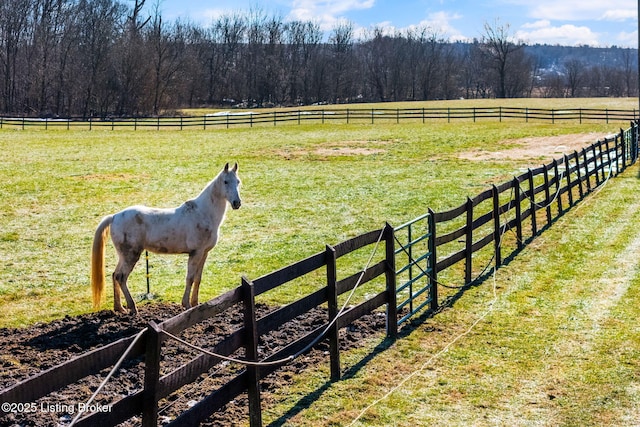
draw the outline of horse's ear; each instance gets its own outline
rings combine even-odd
[[[224,167],[224,171],[225,173],[229,171],[229,163],[227,162]]]
[[[234,167],[232,169],[233,172],[237,172],[238,168],[238,164],[237,161],[234,165]]]

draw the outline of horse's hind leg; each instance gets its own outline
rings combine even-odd
[[[124,313],[126,312],[122,305],[120,295],[120,290],[123,293],[130,313],[137,314],[137,307],[127,287],[127,281],[129,276],[140,256],[141,252],[131,253],[127,257],[120,256],[117,266],[113,274],[114,294],[114,311]]]

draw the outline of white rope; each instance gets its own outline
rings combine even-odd
[[[565,171],[563,170],[560,174],[556,181],[557,190],[554,196],[549,202],[544,205],[541,205],[535,202],[535,200],[533,204],[539,209],[544,209],[552,205],[556,200],[559,196],[562,189],[562,185],[561,187],[560,182],[564,177]],[[524,191],[523,190],[521,186],[521,183],[518,181],[517,180],[520,191]]]
[[[349,425],[352,426],[359,420],[372,408],[393,394],[411,379],[418,375],[436,360],[444,354],[458,341],[471,333],[474,328],[490,314],[494,311],[495,305],[498,299],[497,292],[497,284],[496,277],[497,269],[494,269],[492,276],[493,278],[493,297],[489,304],[488,308],[479,318],[474,321],[466,331],[457,336],[442,349],[427,360],[416,370],[412,372],[401,380],[397,385],[393,387],[385,394],[363,409]],[[606,185],[612,176],[613,165],[610,161],[607,178],[597,186],[594,195],[601,191]],[[559,186],[555,196],[552,199],[547,206],[541,207],[541,209],[551,205],[560,194],[561,187]],[[501,246],[503,238],[507,231],[503,228],[498,246]],[[564,174],[564,170],[558,179],[558,183]]]
[[[333,319],[329,323],[326,327],[313,341],[301,350],[294,354],[282,359],[271,361],[255,362],[226,356],[209,351],[194,345],[166,331],[161,331],[167,336],[194,350],[208,355],[214,357],[231,362],[238,363],[247,366],[274,366],[289,363],[308,351],[319,342],[323,339],[326,334],[334,325],[338,318],[342,315],[353,296],[356,290],[360,285],[365,274],[369,268],[384,234],[384,228],[383,228],[376,242],[373,250],[364,268],[361,272],[356,283],[341,308]]]
[[[389,391],[366,407],[357,415],[349,425],[352,426],[372,408],[390,396],[403,386],[410,380],[426,369],[430,365],[444,354],[458,341],[471,333],[474,328],[492,312],[493,312],[495,304],[498,298],[497,294],[496,273],[497,269],[494,269],[493,274],[493,298],[489,303],[488,309],[477,319],[476,319],[466,331],[457,336],[442,349],[432,356],[417,369],[402,379],[396,386],[392,387]]]
[[[423,371],[433,362],[439,358],[444,354],[458,341],[471,333],[473,329],[491,313],[493,312],[496,303],[498,299],[497,292],[497,283],[496,278],[497,268],[494,268],[492,275],[493,279],[493,284],[492,289],[493,297],[489,304],[488,309],[477,319],[473,322],[467,330],[457,336],[452,340],[442,349],[427,360],[417,369],[402,379],[396,386],[392,387],[389,391],[366,407],[357,415],[349,425],[352,426],[367,412],[372,408],[393,394],[411,379]],[[503,239],[507,231],[506,227],[500,227],[502,231],[498,243],[498,248],[502,247]],[[474,281],[480,277],[479,275]]]
[[[145,328],[138,333],[120,358],[109,373],[86,403],[86,404],[78,409],[78,413],[72,421],[69,426],[72,427],[77,422],[84,412],[84,408],[88,408],[93,401],[97,395],[104,387],[119,368],[133,348],[144,334],[148,330]]]

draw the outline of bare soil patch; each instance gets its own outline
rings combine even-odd
[[[328,157],[333,156],[365,156],[377,154],[381,154],[386,152],[385,146],[394,142],[390,140],[376,140],[372,141],[362,140],[348,140],[350,141],[329,142],[318,145],[311,149],[302,149],[280,150],[276,154],[288,159],[303,157],[311,155],[312,156]]]
[[[501,143],[505,145],[505,150],[496,151],[478,150],[464,152],[459,154],[459,158],[467,160],[478,161],[516,159],[552,160],[562,154],[567,154],[574,151],[578,151],[596,141],[602,135],[597,133],[585,133],[543,137],[530,137],[512,140],[506,140]]]
[[[182,308],[178,304],[155,303],[139,305],[139,316],[118,315],[108,310],[64,319],[20,329],[0,328],[0,389],[7,388],[40,372],[60,364],[90,350],[137,333],[151,321],[160,322],[181,312]],[[51,394],[35,402],[37,410],[31,413],[12,413],[0,412],[0,426],[67,426],[75,415],[68,410],[86,402],[110,371],[105,370]],[[218,388],[241,369],[239,365],[224,363],[213,367],[209,374],[203,374],[195,383],[189,384],[160,402],[160,423],[166,423]],[[197,346],[209,349],[235,329],[242,325],[242,312],[236,308],[192,327],[182,334],[181,338]],[[323,325],[327,320],[326,310],[316,309],[261,338],[259,349],[263,357],[287,345],[299,337]],[[144,368],[143,359],[126,361],[95,400],[98,405],[110,405],[121,396],[132,394],[143,388]],[[328,344],[321,342],[311,351],[266,378],[262,381],[263,401],[267,402],[272,399],[270,391],[290,384],[296,374],[315,365],[328,362]],[[341,332],[341,351],[361,345],[364,339],[385,333],[385,313],[375,313],[364,317]],[[205,426],[242,424],[248,421],[248,405],[246,395],[240,396],[205,422]],[[166,374],[195,357],[197,353],[172,340],[163,343],[161,373]],[[261,316],[272,310],[269,306],[257,306]],[[122,425],[140,425],[141,419],[135,418]]]

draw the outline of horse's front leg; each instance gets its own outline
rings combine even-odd
[[[193,284],[193,288],[191,296],[191,306],[197,306],[198,304],[199,287],[201,282],[202,274],[204,265],[207,257],[207,253],[205,252],[202,257],[197,267],[197,271],[195,273]]]
[[[203,266],[207,256],[207,252],[192,252],[189,256],[185,290],[182,301],[182,306],[186,309],[198,305],[198,299],[199,287],[201,279]],[[193,286],[193,292],[191,291]]]

